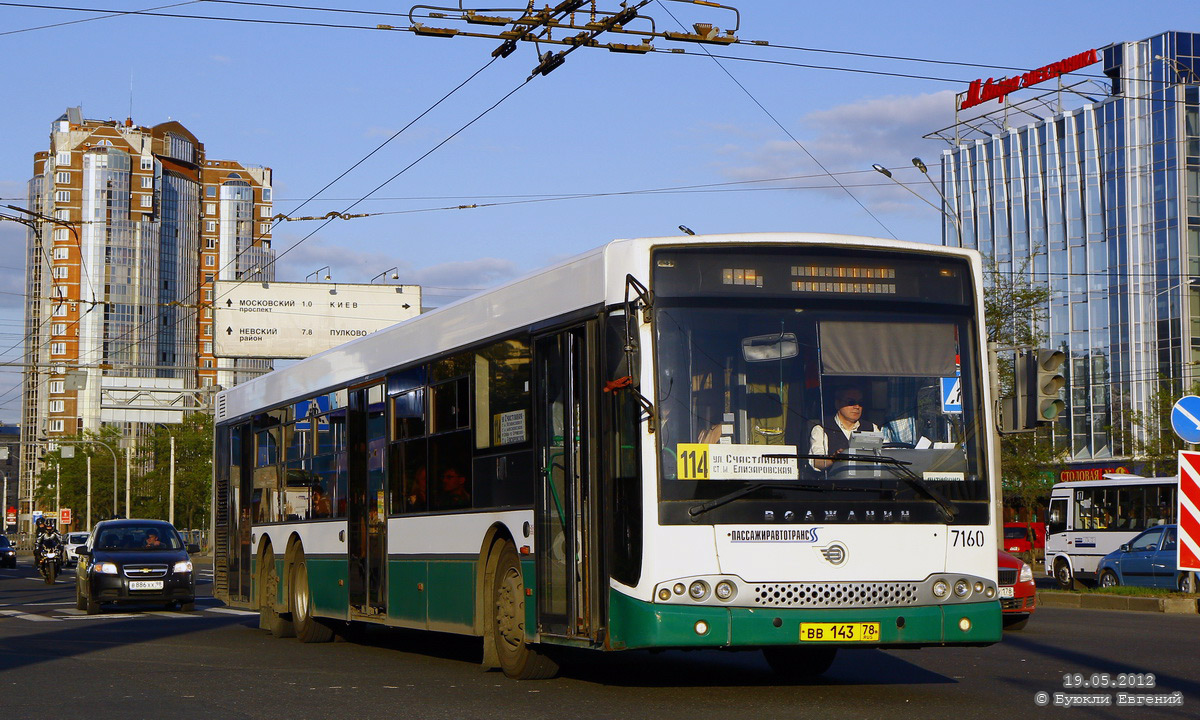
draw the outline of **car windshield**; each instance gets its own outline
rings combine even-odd
[[[106,528],[99,532],[95,548],[101,550],[177,550],[183,548],[175,531],[159,526],[124,526],[122,527]]]
[[[1004,535],[1005,539],[1013,540],[1014,539],[1025,539],[1026,535],[1026,529],[1023,527],[1004,527]]]
[[[68,542],[72,544],[81,544],[86,543],[89,534],[83,533],[81,534],[73,534],[69,536]]]

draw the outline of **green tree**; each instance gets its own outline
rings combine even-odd
[[[1049,286],[1032,283],[1027,263],[1008,273],[990,261],[985,271],[984,305],[987,340],[1001,347],[1039,347],[1047,341],[1044,332],[1046,308],[1050,295]],[[1033,432],[1000,435],[1000,466],[1005,506],[1011,508],[1033,508],[1048,494],[1058,470],[1064,466],[1067,450],[1063,440],[1056,440],[1049,425],[1041,425]],[[1014,352],[1007,351],[998,355],[996,367],[989,370],[997,374],[1001,398],[1014,393]]]
[[[171,465],[170,438],[175,437],[175,525],[181,528],[206,528],[208,523],[211,489],[213,439],[213,424],[211,416],[201,412],[192,412],[181,423],[159,425],[139,446],[136,465],[142,472],[139,497],[135,500],[135,511],[139,516],[169,519]]]
[[[1170,476],[1177,474],[1177,451],[1191,449],[1174,432],[1170,419],[1175,402],[1183,395],[1182,385],[1179,381],[1160,376],[1149,399],[1149,411],[1130,411],[1129,431],[1125,434],[1126,446],[1130,449],[1135,461],[1144,463],[1143,474],[1149,477]],[[1200,394],[1200,381],[1193,384],[1187,394]]]
[[[86,524],[87,492],[87,458],[91,457],[92,481],[92,523],[111,516],[113,504],[113,457],[103,445],[107,444],[117,456],[117,485],[123,485],[124,462],[119,446],[119,430],[105,427],[100,433],[87,432],[59,439],[57,448],[43,455],[43,467],[35,488],[36,508],[53,513],[55,509],[56,489],[60,507],[69,508],[74,512],[74,527],[82,527]],[[118,486],[118,502],[123,513],[123,496]]]

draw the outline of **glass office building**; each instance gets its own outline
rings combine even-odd
[[[1066,406],[1054,431],[1067,439],[1071,463],[1099,463],[1130,458],[1142,427],[1133,419],[1152,416],[1151,400],[1165,378],[1173,393],[1200,380],[1200,72],[1200,33],[1167,32],[1145,40],[1109,45],[1098,52],[1105,80],[1087,80],[1097,66],[1082,69],[1070,88],[1061,81],[1053,99],[1038,99],[1042,112],[1009,104],[985,120],[960,125],[942,159],[942,185],[949,207],[943,229],[944,243],[977,248],[1004,273],[1022,273],[1051,289],[1043,331],[1050,345],[1068,353]]]

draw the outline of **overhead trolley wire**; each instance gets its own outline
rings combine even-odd
[[[706,47],[700,47],[713,61],[742,91],[763,112],[828,176],[836,183],[853,199],[856,204],[882,227],[894,239],[898,239],[895,234],[848,189],[834,176],[830,172],[821,161],[816,158],[800,140],[793,135]],[[668,7],[660,0],[659,5],[682,27],[678,20]]]
[[[113,11],[100,16],[43,25],[0,32],[0,36],[14,35],[23,33],[72,25],[124,16],[141,14],[148,12],[195,4],[206,0],[189,0],[183,2],[147,8],[142,10],[122,11]]]

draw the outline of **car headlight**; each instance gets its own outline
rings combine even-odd
[[[193,563],[189,560],[176,562],[173,567],[173,572],[181,574],[186,573],[191,573],[193,569]]]
[[[1018,578],[1019,582],[1034,582],[1033,574],[1031,566],[1025,563],[1022,563],[1019,572],[1019,576]]]
[[[118,575],[118,569],[114,562],[101,562],[96,564],[92,567],[94,571],[101,574]]]

